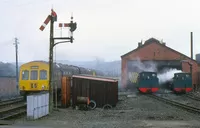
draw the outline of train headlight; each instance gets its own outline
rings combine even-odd
[[[37,86],[38,85],[34,84],[34,88],[37,88]]]
[[[42,85],[42,90],[43,90],[47,87],[45,85]]]
[[[32,89],[34,85],[31,83],[31,87]]]

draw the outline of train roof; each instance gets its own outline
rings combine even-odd
[[[31,61],[27,63],[35,62],[39,62],[47,64],[49,63],[46,61],[38,60],[34,60],[36,61]],[[25,62],[25,64],[26,64],[26,63]]]
[[[176,74],[192,74],[190,73],[181,72],[179,73],[173,73]]]
[[[81,70],[81,71],[85,70],[91,72],[92,71],[99,72],[99,71],[92,69],[82,67],[78,66],[65,64],[59,63],[54,63],[53,67],[54,65],[54,68],[61,69],[61,70],[64,69]],[[49,65],[49,62],[48,61],[38,60],[34,60],[36,61],[32,61],[22,64],[21,66],[25,65],[30,63],[37,62]]]
[[[157,74],[157,72],[153,72],[143,71],[144,72],[140,72],[141,75],[141,73],[145,73],[154,74],[152,73]]]

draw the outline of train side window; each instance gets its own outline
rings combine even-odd
[[[36,70],[32,70],[31,73],[30,79],[33,80],[37,80],[38,78],[38,71]]]
[[[28,80],[29,78],[29,71],[28,70],[24,70],[23,72],[22,70],[22,80]]]
[[[40,70],[40,80],[47,80],[47,71],[45,70]]]

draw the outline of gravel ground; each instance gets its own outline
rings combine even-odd
[[[194,94],[196,96],[200,97],[200,91],[195,91],[197,92],[192,92],[192,94]]]
[[[63,109],[59,109],[59,111],[54,111],[51,115],[42,118],[35,121],[28,121],[24,118],[20,118],[15,121],[15,126],[19,125],[34,126],[40,126],[42,125],[48,127],[77,127],[86,127],[84,128],[97,127],[99,128],[106,127],[110,128],[115,127],[139,127],[157,128],[154,126],[161,127],[165,127],[168,125],[172,125],[176,127],[180,126],[181,128],[187,127],[192,125],[196,126],[200,125],[196,120],[200,120],[200,116],[190,113],[180,109],[176,108],[143,95],[139,94],[133,94],[128,97],[124,94],[119,95],[119,101],[116,107],[110,110],[103,110],[99,108],[89,111],[72,110],[72,108]],[[189,123],[185,121],[192,121]],[[180,121],[184,121],[183,123]]]

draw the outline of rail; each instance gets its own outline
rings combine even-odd
[[[0,107],[3,106],[13,104],[15,103],[23,100],[23,97],[16,97],[18,98],[8,99],[10,100],[5,100],[0,102]]]
[[[166,102],[166,103],[180,108],[190,111],[197,113],[199,113],[200,115],[200,109],[192,106],[187,105],[174,101],[161,97],[153,94],[149,94],[148,96],[152,98],[156,99],[160,101]]]
[[[18,98],[8,100],[0,102],[0,120],[3,120],[8,119],[12,117],[13,117],[26,113],[26,103],[22,97],[18,97]]]
[[[186,97],[190,98],[197,101],[200,101],[200,97],[196,96],[193,94],[188,93],[187,95],[186,93]]]

